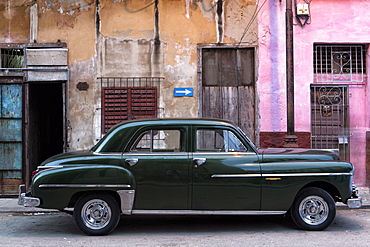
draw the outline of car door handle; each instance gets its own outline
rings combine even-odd
[[[194,158],[193,161],[195,161],[195,162],[198,166],[202,165],[206,162],[206,158]]]
[[[136,163],[137,165],[138,159],[125,159],[125,163],[126,161],[130,166],[134,166]]]

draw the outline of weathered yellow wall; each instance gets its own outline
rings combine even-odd
[[[68,44],[69,54],[69,63],[71,64],[77,62],[85,61],[94,57],[95,53],[95,38],[96,34],[95,29],[95,4],[90,5],[87,3],[93,1],[72,1],[51,0],[47,1],[38,1],[39,23],[37,43],[54,43],[59,40]]]
[[[150,75],[161,76],[165,78],[160,87],[160,105],[163,109],[161,117],[198,117],[198,60],[197,45],[201,43],[215,43],[219,42],[236,44],[240,42],[255,44],[257,40],[257,22],[249,24],[256,7],[254,0],[229,0],[223,1],[222,30],[223,36],[219,37],[216,8],[212,8],[218,1],[210,0],[158,0],[158,22],[156,24],[154,0],[100,0],[100,8],[97,14],[94,0],[38,0],[38,30],[37,43],[54,43],[59,40],[66,43],[69,50],[68,56],[70,78],[67,86],[68,90],[67,101],[67,114],[69,126],[68,139],[71,150],[90,147],[101,136],[100,129],[100,86],[96,79],[99,76],[133,76]],[[30,7],[22,0],[0,1],[0,43],[28,43],[30,38]],[[194,97],[173,97],[173,91],[175,87],[194,87]],[[126,64],[124,68],[117,65],[117,71],[112,68],[103,68],[108,64],[103,62],[102,55],[117,60],[117,64],[124,59]],[[155,37],[159,37],[160,45],[155,48],[158,53],[158,57],[148,59],[148,52],[152,51]],[[89,90],[80,92],[76,87],[77,83],[82,81],[89,83]],[[98,15],[100,19],[99,26],[95,23]],[[108,49],[105,44],[115,44]],[[241,41],[246,28],[250,26]],[[11,1],[11,7],[7,6]],[[129,64],[132,69],[131,74]]]
[[[75,0],[71,1],[51,0],[47,1],[38,1],[39,23],[38,36],[37,41],[40,43],[54,43],[59,40],[66,43],[69,50],[68,54],[69,68],[70,69],[69,76],[67,99],[68,137],[68,141],[70,149],[85,149],[92,145],[95,141],[95,125],[101,123],[96,121],[96,116],[99,112],[100,103],[99,99],[100,95],[99,92],[100,88],[96,85],[95,80],[96,33],[95,22],[95,4],[91,1]],[[79,91],[75,86],[80,82],[87,82],[89,86],[88,91]]]
[[[255,11],[257,7],[255,1],[249,0],[241,0],[237,1],[225,1],[225,14],[224,18],[225,20],[224,43],[238,43],[242,42],[252,44],[257,43],[258,35],[257,23],[256,18]]]
[[[0,33],[1,31],[0,40],[1,43],[28,43],[29,41],[30,25],[29,27],[30,17],[29,7],[26,3],[25,5],[23,0],[16,0],[8,1],[2,0],[0,3]]]
[[[161,101],[164,108],[165,117],[198,117],[198,101],[197,54],[197,43],[216,43],[217,37],[215,22],[214,13],[207,13],[203,12],[199,5],[199,2],[191,1],[161,1],[159,18],[161,22],[159,26],[161,39],[166,43],[164,73],[166,78],[161,89]],[[181,87],[194,87],[194,97],[174,97],[173,89]]]
[[[102,1],[100,14],[101,18],[101,33],[103,37],[123,37],[126,39],[150,39],[154,37],[154,4],[143,10],[140,10],[148,5],[154,1],[138,1],[128,0],[126,1]]]

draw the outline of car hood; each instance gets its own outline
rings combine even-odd
[[[310,149],[295,149],[270,148],[266,149],[258,149],[258,153],[262,155],[262,162],[269,162],[294,161],[322,161],[339,160],[339,155],[338,151],[334,150]]]

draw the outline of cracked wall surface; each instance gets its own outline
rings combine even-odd
[[[0,22],[1,30],[0,43],[28,43],[30,36],[30,7],[37,4],[37,32],[36,43],[46,43],[63,42],[67,44],[68,52],[69,76],[66,99],[68,134],[68,145],[70,150],[85,149],[90,147],[102,136],[100,132],[101,116],[101,95],[98,77],[137,77],[144,76],[165,78],[159,85],[159,107],[163,109],[161,117],[197,117],[199,113],[198,83],[198,44],[214,44],[218,42],[233,44],[257,44],[256,28],[258,23],[252,18],[256,5],[255,1],[239,0],[232,1],[200,0],[99,0],[42,0],[26,3],[22,0],[0,2]],[[173,90],[178,87],[193,87],[194,97],[174,97]],[[89,86],[88,90],[79,91],[76,86],[80,82],[86,82]]]

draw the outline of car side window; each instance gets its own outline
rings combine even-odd
[[[197,151],[200,152],[245,152],[249,150],[245,146],[234,133],[228,130],[220,129],[197,129]]]
[[[163,129],[159,130],[155,129],[151,129],[143,132],[139,136],[132,147],[131,146],[130,152],[148,153],[157,152],[184,152],[184,148],[182,135],[183,131],[176,129],[167,129],[169,130]]]

